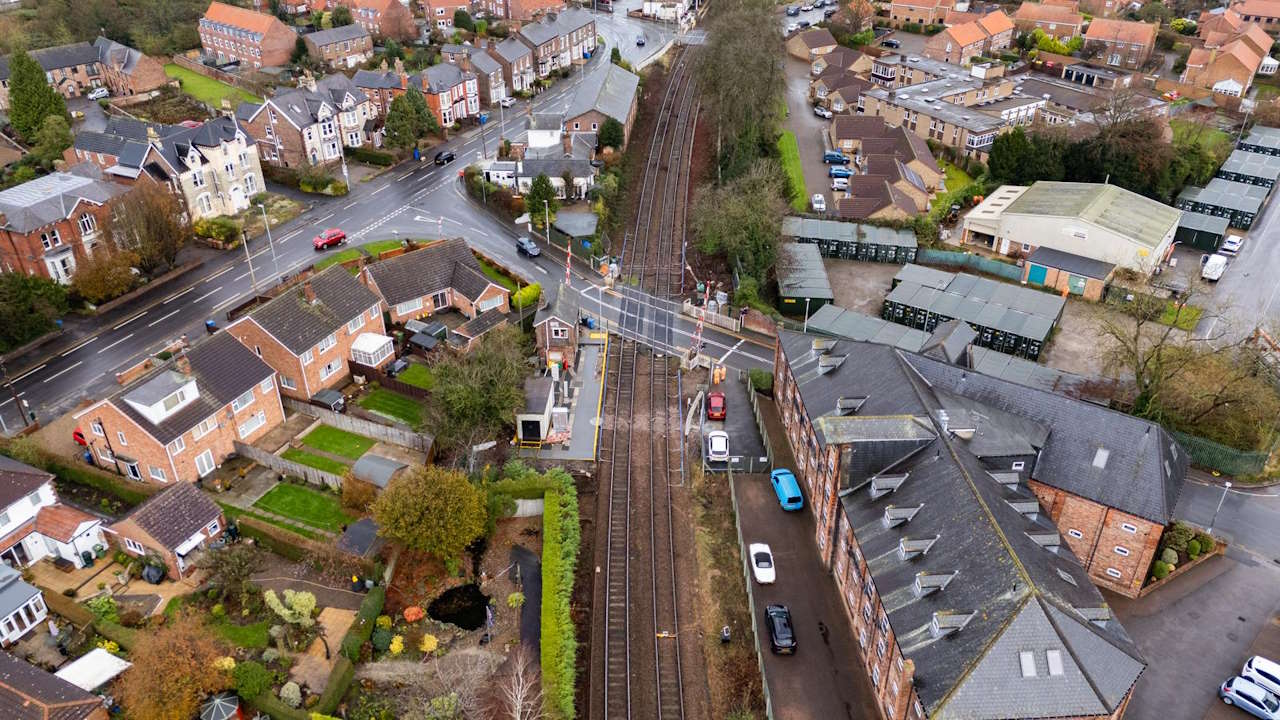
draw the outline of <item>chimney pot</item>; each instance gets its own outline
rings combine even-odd
[[[304,296],[308,304],[314,305],[318,300],[316,293],[315,293],[311,282],[309,279],[303,282],[303,290]]]

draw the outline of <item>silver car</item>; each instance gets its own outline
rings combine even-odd
[[[729,458],[729,438],[726,432],[717,430],[707,434],[707,460],[714,462],[727,462]]]

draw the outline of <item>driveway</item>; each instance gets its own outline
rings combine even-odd
[[[826,165],[822,161],[822,155],[827,147],[827,130],[831,122],[815,115],[808,97],[810,65],[788,56],[785,69],[788,115],[784,122],[784,127],[796,135],[807,190],[806,197],[820,192],[826,199],[828,209],[831,210],[832,198]]]
[[[735,470],[749,471],[752,462],[767,463],[767,456],[762,438],[753,414],[745,381],[738,381],[735,372],[730,379],[709,388],[708,392],[723,392],[726,400],[726,418],[722,421],[706,420],[705,407],[699,419],[702,431],[702,450],[705,456],[707,445],[705,438],[708,432],[721,429],[728,434],[731,457]],[[708,463],[709,469],[719,471],[727,469],[727,463]]]
[[[107,115],[97,102],[88,100],[86,96],[77,96],[66,101],[67,109],[73,112],[81,112],[85,115],[83,119],[75,121],[75,131],[89,131],[100,132],[105,129],[107,122]]]

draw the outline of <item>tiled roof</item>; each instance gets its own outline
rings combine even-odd
[[[887,135],[890,128],[881,117],[864,115],[838,115],[832,122],[832,135],[838,140],[877,137],[883,137]]]
[[[997,10],[982,17],[978,22],[981,28],[989,35],[994,36],[1014,29],[1014,23],[1003,11]]]
[[[1032,2],[1023,2],[1014,14],[1016,20],[1028,22],[1039,22],[1079,26],[1082,22],[1083,18],[1081,14],[1071,8],[1058,5],[1050,5]]]
[[[102,708],[102,699],[69,683],[6,652],[0,652],[0,715],[9,720],[83,720]]]
[[[101,62],[126,75],[132,75],[136,68],[138,61],[145,56],[138,50],[116,42],[100,35],[95,40],[93,44],[97,50]]]
[[[283,25],[275,16],[257,12],[248,9],[230,5],[215,1],[211,3],[204,16],[207,20],[250,31],[264,34],[275,25]]]
[[[253,310],[248,316],[295,354],[300,355],[353,319],[379,302],[379,298],[340,265],[335,265],[302,282],[298,283],[264,305]],[[308,303],[305,294],[305,287],[308,283],[316,297],[315,303]]]
[[[1158,28],[1156,24],[1117,20],[1105,18],[1094,18],[1090,23],[1085,35],[1086,39],[1107,42],[1120,42],[1145,46],[1154,44]]]
[[[84,522],[98,522],[98,518],[72,507],[59,503],[41,508],[36,515],[35,530],[40,534],[65,543],[70,543],[75,536],[77,530]]]
[[[104,179],[100,169],[86,162],[62,172],[55,172],[0,192],[0,212],[5,218],[5,228],[18,233],[26,233],[69,217],[81,201],[102,205],[127,191],[127,187]]]
[[[476,69],[485,74],[491,74],[501,71],[501,66],[486,50],[475,49],[470,54],[470,60],[472,64]]]
[[[476,339],[505,323],[507,317],[498,307],[483,312],[469,320],[453,331],[457,334],[470,339]]]
[[[466,81],[467,75],[461,68],[451,63],[441,63],[427,68],[421,73],[410,78],[410,84],[421,87],[426,92],[437,94],[444,93]]]
[[[840,217],[852,219],[868,219],[878,212],[889,207],[897,207],[910,216],[917,212],[914,201],[902,191],[895,187],[885,178],[881,176],[855,175],[849,179],[849,190],[850,196],[837,198],[835,202],[836,214]]]
[[[357,23],[326,30],[323,30],[303,36],[319,47],[341,42],[355,40],[369,37],[368,31]]]
[[[10,458],[6,456],[0,455],[0,512],[36,490],[54,478],[52,474]]]
[[[127,515],[122,520],[132,520],[167,550],[173,550],[199,531],[221,516],[221,511],[217,504],[192,483],[180,482],[150,498]]]
[[[988,37],[978,22],[970,22],[948,28],[940,35],[944,37],[950,37],[957,49],[980,43]]]
[[[399,74],[390,70],[358,70],[353,76],[352,81],[357,87],[375,89],[393,89],[401,87],[401,79]]]
[[[493,48],[494,52],[509,63],[513,63],[531,54],[531,49],[515,37],[508,37]]]
[[[837,45],[836,41],[830,31],[825,28],[814,28],[800,33],[797,37],[807,48],[812,49],[835,46]]]
[[[1256,16],[1272,18],[1280,17],[1280,0],[1244,0],[1244,1],[1232,6],[1232,9],[1241,14],[1247,16]]]
[[[450,288],[474,302],[492,282],[483,273],[479,263],[465,241],[459,237],[439,241],[417,250],[367,265],[366,269],[384,300],[392,306],[431,295]]]

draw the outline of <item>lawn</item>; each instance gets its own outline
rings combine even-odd
[[[314,268],[318,272],[336,264],[359,258],[363,255],[359,248],[347,248],[338,252],[326,255],[325,257],[315,263]]]
[[[1224,131],[1211,126],[1204,126],[1199,123],[1191,121],[1174,119],[1169,121],[1173,131],[1175,144],[1195,140],[1215,157],[1224,158],[1230,154],[1233,144],[1232,136]]]
[[[233,521],[243,516],[252,518],[310,539],[317,540],[323,539],[321,535],[314,531],[303,526],[283,522],[274,518],[227,504],[219,501],[219,505],[228,519]]]
[[[503,273],[496,267],[482,258],[477,258],[483,272],[489,279],[505,288],[512,293],[516,292],[518,288],[517,284],[509,277]]]
[[[343,475],[348,469],[347,465],[329,458],[316,455],[294,448],[289,448],[280,454],[283,459],[298,463],[326,472],[337,475]]]
[[[402,241],[393,239],[387,239],[389,240],[377,241],[363,244],[358,247],[363,250],[372,257],[377,258],[380,253],[390,250],[398,249],[402,247]]]
[[[359,405],[365,409],[405,423],[414,428],[421,427],[423,407],[416,400],[383,388],[377,388],[372,390],[358,401]]]
[[[1164,311],[1158,320],[1161,324],[1173,326],[1186,331],[1193,331],[1203,313],[1203,309],[1193,305],[1184,305],[1179,313],[1179,306],[1171,300],[1166,303]]]
[[[269,646],[270,641],[269,628],[272,623],[270,619],[264,620],[243,626],[237,625],[225,617],[220,619],[207,618],[206,622],[220,636],[234,646],[251,649],[263,649]],[[166,605],[163,613],[166,618],[173,619],[186,601],[186,596],[174,596]]]
[[[228,95],[234,95],[239,100],[256,103],[263,103],[262,99],[249,93],[217,80],[204,76],[173,63],[165,64],[164,71],[169,77],[179,79],[183,91],[217,110],[221,107],[221,100]]]
[[[790,131],[784,131],[778,141],[778,147],[781,157],[782,166],[787,177],[790,193],[790,203],[793,210],[802,213],[808,210],[809,197],[804,178],[803,169],[799,153],[798,142],[794,133]]]
[[[352,459],[357,460],[376,443],[373,439],[326,425],[321,425],[301,439],[304,444],[313,448]]]
[[[972,178],[963,170],[954,164],[944,161],[938,161],[944,171],[945,177],[944,183],[947,191],[955,191],[965,187],[972,182]]]
[[[436,381],[430,369],[424,365],[419,363],[411,363],[408,368],[400,373],[396,378],[407,384],[429,391],[434,388]]]
[[[278,484],[255,502],[254,507],[294,519],[311,526],[337,532],[353,519],[342,510],[337,496],[302,486],[282,483]]]

